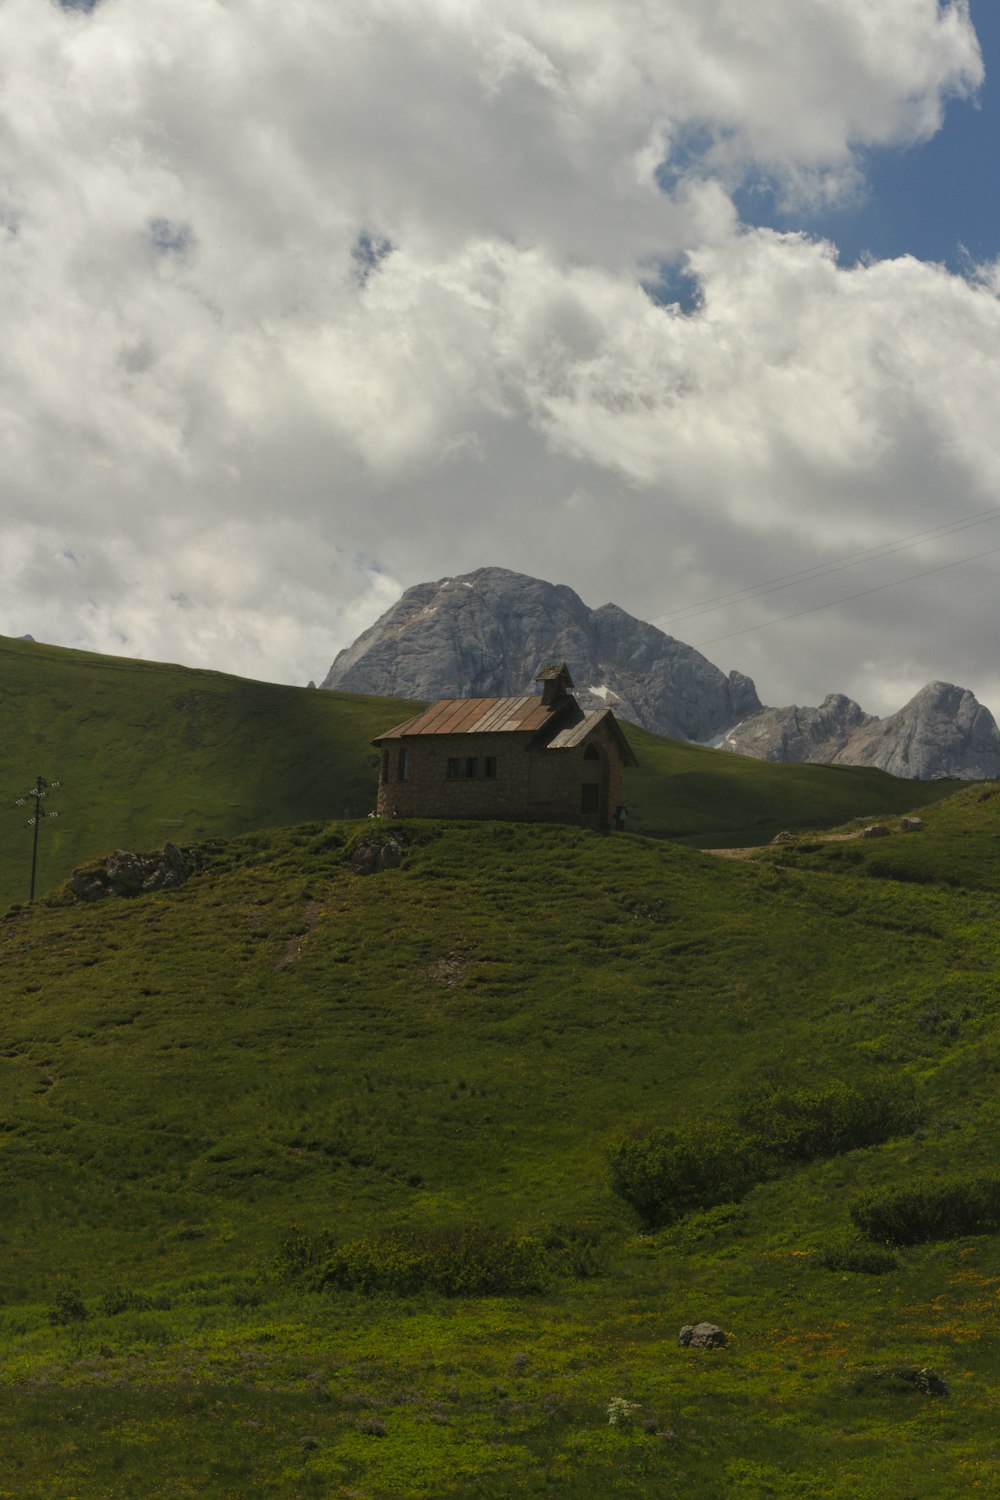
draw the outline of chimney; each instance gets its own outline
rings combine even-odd
[[[546,707],[552,707],[568,693],[574,686],[567,664],[563,661],[556,663],[550,663],[542,667],[534,680],[543,684],[542,699]]]

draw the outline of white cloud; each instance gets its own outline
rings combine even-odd
[[[731,195],[763,174],[790,201],[850,194],[864,167],[860,147],[913,144],[939,128],[946,99],[975,90],[982,68],[965,7],[926,0],[776,0],[708,7],[700,0],[244,0],[239,6],[203,0],[103,0],[91,14],[9,0],[0,13],[0,289],[6,320],[0,364],[0,450],[4,464],[0,628],[63,642],[306,681],[406,584],[494,561],[571,583],[594,604],[609,598],[651,616],[684,594],[707,595],[971,510],[995,492],[997,457],[989,410],[997,375],[997,288],[907,260],[843,270],[825,245],[740,227]],[[892,599],[725,644],[726,662],[755,672],[766,697],[853,690],[925,676],[990,675],[988,656],[942,575],[918,595],[935,601],[935,646],[904,589]],[[691,315],[654,305],[639,284],[667,263],[696,277],[703,304]]]

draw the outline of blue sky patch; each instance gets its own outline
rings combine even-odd
[[[355,263],[355,273],[360,285],[364,285],[394,248],[390,240],[382,236],[362,230],[351,252],[352,259]]]
[[[989,261],[1000,255],[1000,7],[995,0],[971,0],[971,14],[987,72],[978,101],[953,100],[947,107],[943,126],[929,142],[907,149],[879,149],[864,153],[863,166],[867,189],[862,201],[834,210],[824,208],[814,214],[782,211],[774,186],[764,180],[744,187],[733,196],[743,223],[785,231],[799,230],[835,242],[841,263],[850,265],[865,257],[884,259],[907,255],[942,264],[961,275],[974,263]]]
[[[161,253],[183,256],[193,243],[193,234],[189,225],[175,223],[165,218],[158,217],[150,220],[149,227],[150,238],[155,248]]]
[[[696,277],[679,266],[668,263],[663,263],[657,267],[657,273],[642,281],[642,289],[656,306],[673,306],[686,315],[697,313],[702,303],[700,283]]]

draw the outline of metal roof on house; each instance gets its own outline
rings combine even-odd
[[[375,738],[373,744],[421,735],[445,735],[510,732],[526,733],[535,736],[535,748],[556,750],[577,748],[600,724],[605,723],[617,740],[625,765],[636,766],[638,761],[611,709],[607,707],[585,714],[573,697],[566,695],[547,706],[540,695],[527,694],[514,697],[458,699],[441,699],[423,711]]]
[[[638,766],[638,760],[609,706],[586,714],[577,708],[577,714],[546,741],[545,749],[572,749],[584,742],[598,725],[606,723],[618,742],[625,766]]]
[[[377,737],[377,741],[420,735],[438,735],[510,732],[537,732],[561,714],[568,702],[565,698],[553,705],[545,705],[541,696],[531,694],[513,697],[441,699],[422,712]]]
[[[546,749],[569,749],[579,745],[601,721],[611,714],[611,710],[606,707],[585,715],[581,714],[579,719],[574,718],[568,725],[558,730],[556,734],[546,742]]]

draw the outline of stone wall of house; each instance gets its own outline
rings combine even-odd
[[[408,741],[394,741],[382,747],[377,809],[380,814],[421,817],[522,819],[528,817],[529,756],[527,747],[533,736],[508,732],[491,735],[414,736]],[[489,756],[496,760],[496,777],[484,777],[484,762]],[[448,761],[459,759],[462,773],[457,779],[448,776]],[[476,776],[466,776],[466,764],[471,757],[477,761]],[[408,757],[405,777],[400,775],[400,756],[405,752]]]
[[[450,736],[415,736],[407,741],[393,741],[382,747],[377,809],[382,816],[484,818],[580,823],[592,827],[607,826],[622,798],[622,765],[615,737],[605,725],[598,726],[586,741],[599,748],[600,760],[586,760],[584,744],[569,750],[528,750],[533,736],[514,732]],[[598,811],[588,815],[581,812],[582,784],[586,781],[598,783]],[[496,777],[486,777],[483,770],[488,756],[496,760]],[[448,762],[458,758],[462,775],[449,778]],[[466,775],[469,758],[476,760],[475,775]],[[401,754],[406,753],[405,775],[401,775]]]
[[[531,771],[528,816],[532,821],[569,822],[592,827],[606,827],[613,819],[615,809],[623,801],[622,786],[623,768],[616,739],[606,725],[600,725],[589,735],[585,744],[563,751],[542,750],[530,757]],[[595,783],[597,812],[584,813],[582,809],[582,788],[585,783]],[[587,746],[596,746],[600,759],[587,759]]]

